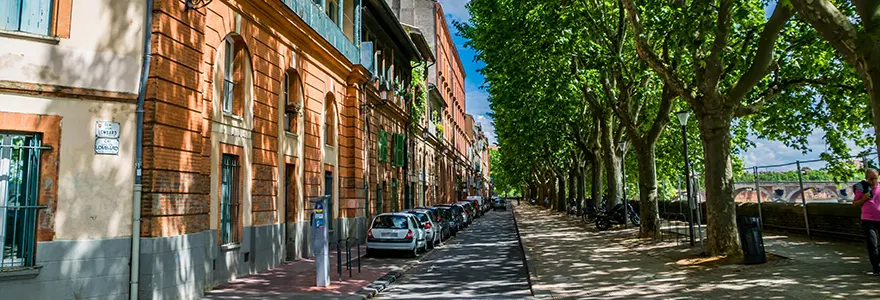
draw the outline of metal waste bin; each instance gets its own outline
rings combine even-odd
[[[737,225],[741,244],[744,256],[744,264],[748,265],[755,264],[761,264],[766,262],[766,255],[763,243],[762,233],[760,229],[758,217],[744,216],[737,216]]]

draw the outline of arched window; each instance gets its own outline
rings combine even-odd
[[[245,73],[244,66],[245,57],[244,44],[231,37],[227,37],[223,43],[223,71],[222,94],[222,110],[224,113],[242,116],[244,112],[244,98],[245,92],[241,84],[244,80]]]
[[[299,117],[302,107],[301,102],[303,98],[303,91],[300,79],[295,70],[289,70],[284,74],[283,91],[282,99],[285,103],[284,124],[284,131],[296,133],[298,132]]]
[[[334,106],[335,101],[333,95],[327,95],[325,102],[325,110],[324,139],[326,145],[331,146],[335,146],[335,142],[334,138],[336,133],[336,122]]]

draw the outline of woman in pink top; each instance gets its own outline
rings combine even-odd
[[[880,275],[880,243],[880,213],[880,185],[878,185],[878,172],[873,169],[867,169],[865,176],[865,182],[857,183],[854,187],[854,197],[853,205],[861,207],[861,222],[863,230],[866,236],[868,252],[872,268],[871,274],[875,276]]]

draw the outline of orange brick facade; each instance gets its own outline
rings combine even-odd
[[[289,221],[305,221],[309,204],[288,200],[279,202],[279,196],[301,194],[306,199],[323,195],[326,146],[322,145],[325,105],[332,105],[338,142],[334,148],[337,158],[333,173],[338,175],[335,194],[339,192],[336,217],[348,218],[363,215],[363,126],[358,108],[361,100],[360,87],[367,79],[362,67],[353,65],[279,1],[213,1],[206,8],[186,10],[183,1],[161,0],[155,2],[153,17],[152,61],[147,88],[144,137],[144,183],[142,236],[156,237],[195,233],[211,229],[216,216],[210,216],[219,199],[212,199],[212,186],[219,182],[213,149],[212,141],[233,138],[246,141],[241,155],[249,157],[249,164],[243,165],[249,181],[248,226],[279,224],[286,215]],[[288,70],[297,73],[303,89],[301,136],[279,131],[283,76]],[[235,105],[230,113],[215,110],[223,96],[218,94],[223,63],[224,43],[227,39],[233,40],[235,50],[232,75],[235,86]],[[287,166],[302,167],[301,184],[279,192],[281,182],[285,179]],[[298,139],[303,149],[297,156],[286,155],[279,161],[282,139]],[[223,122],[228,119],[240,120],[243,130]],[[224,138],[217,132],[234,128]],[[301,178],[296,172],[292,178]]]

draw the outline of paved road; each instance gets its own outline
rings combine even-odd
[[[379,296],[380,299],[431,299],[522,298],[530,296],[527,273],[522,260],[522,254],[512,216],[509,211],[490,212],[445,244],[429,253],[420,264],[412,269]]]

